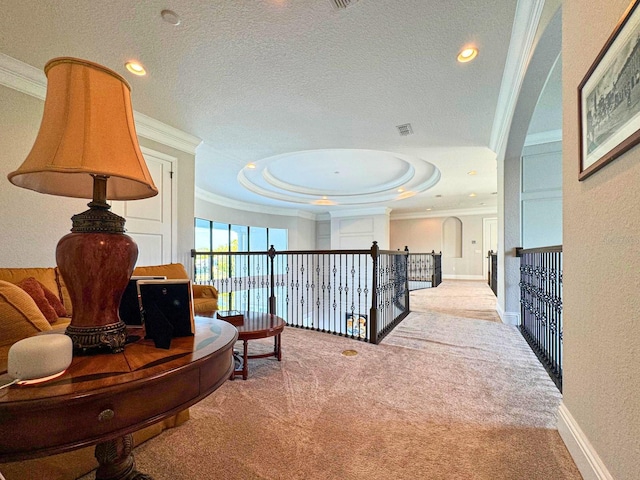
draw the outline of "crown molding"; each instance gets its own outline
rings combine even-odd
[[[195,198],[225,207],[250,212],[301,218],[316,221],[318,216],[311,212],[297,209],[293,209],[278,207],[274,207],[235,200],[212,193],[199,187],[195,187]]]
[[[0,53],[0,84],[37,98],[44,100],[46,93],[46,77],[43,71],[31,66],[5,54]]]
[[[158,142],[162,144],[190,154],[195,155],[196,149],[202,142],[202,140],[181,130],[175,128],[141,113],[134,111],[134,117],[136,128],[136,133],[140,136]]]
[[[435,218],[455,216],[483,215],[485,216],[490,215],[497,216],[497,207],[489,207],[485,208],[475,208],[459,209],[445,210],[426,212],[421,212],[399,213],[391,215],[391,220],[405,220],[412,219]]]
[[[0,84],[39,99],[44,100],[46,96],[46,89],[47,79],[43,71],[0,52]],[[140,136],[187,153],[194,155],[197,147],[201,143],[201,139],[163,123],[139,112],[134,111],[134,117],[136,133]]]
[[[552,143],[562,141],[562,129],[555,130],[543,132],[527,135],[524,146],[528,146],[539,145],[548,143]]]
[[[489,148],[498,154],[506,141],[515,109],[516,104],[531,56],[536,33],[545,2],[544,0],[532,0],[527,2],[517,1],[515,17],[497,105],[490,140]]]

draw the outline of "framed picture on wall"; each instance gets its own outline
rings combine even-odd
[[[583,180],[617,158],[640,142],[640,15],[639,0],[633,0],[585,76],[578,88],[578,96],[580,131],[580,155],[579,180]]]

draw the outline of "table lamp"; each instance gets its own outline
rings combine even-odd
[[[140,150],[135,130],[129,85],[119,74],[95,63],[75,58],[63,57],[48,61],[44,70],[48,81],[42,121],[34,144],[24,163],[7,177],[15,185],[46,194],[91,199],[88,210],[72,217],[72,232],[60,239],[56,251],[56,262],[69,292],[73,308],[72,319],[65,333],[71,337],[75,351],[89,353],[102,350],[118,352],[123,350],[126,340],[126,328],[118,313],[119,303],[137,260],[138,249],[133,239],[124,233],[125,219],[111,212],[107,200],[130,200],[151,197],[158,193]]]

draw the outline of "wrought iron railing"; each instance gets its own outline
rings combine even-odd
[[[497,252],[490,250],[487,257],[488,261],[488,278],[487,280],[490,287],[496,297],[497,295]]]
[[[407,272],[409,290],[414,290],[426,288],[436,287],[442,282],[441,265],[441,253],[436,254],[434,250],[430,253],[409,253],[408,259]],[[405,251],[409,250],[405,246]]]
[[[517,254],[520,258],[520,278],[521,330],[522,334],[547,370],[561,392],[563,369],[562,365],[563,349],[562,296],[562,246],[529,249],[517,249]]]
[[[221,310],[257,311],[273,313],[283,318],[287,325],[337,334],[378,344],[409,312],[409,265],[412,265],[412,277],[417,281],[427,280],[436,285],[439,277],[434,271],[440,263],[440,254],[410,254],[406,251],[383,251],[375,243],[369,250],[285,251],[277,252],[273,247],[267,252],[201,252],[192,250],[194,265],[194,283],[213,285],[219,292],[219,306]],[[429,255],[429,262],[425,261],[424,255]]]

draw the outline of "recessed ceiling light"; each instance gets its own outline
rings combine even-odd
[[[328,199],[327,196],[323,196],[322,198],[311,202],[312,204],[317,205],[327,206],[336,205],[337,203],[333,201]]]
[[[404,189],[403,188],[399,188],[398,187],[397,192],[400,193],[404,192]]]
[[[461,50],[457,57],[457,59],[460,63],[464,63],[468,62],[472,60],[476,57],[478,53],[478,49],[474,47],[465,47],[465,48]]]
[[[471,193],[470,195],[469,193],[469,197],[474,197],[477,195],[475,193]]]
[[[161,16],[164,21],[172,25],[176,26],[180,25],[181,21],[180,17],[173,11],[171,10],[166,9],[161,11]]]
[[[472,176],[477,175],[477,171],[473,170],[468,172],[467,173],[467,174]]]
[[[256,165],[254,163],[250,163],[246,165],[246,168],[253,169],[257,168],[256,167]]]
[[[432,208],[427,208],[426,211],[432,211]]]
[[[134,74],[139,76],[143,76],[146,75],[146,71],[144,67],[139,63],[134,61],[130,61],[125,63],[125,66],[128,71]]]

